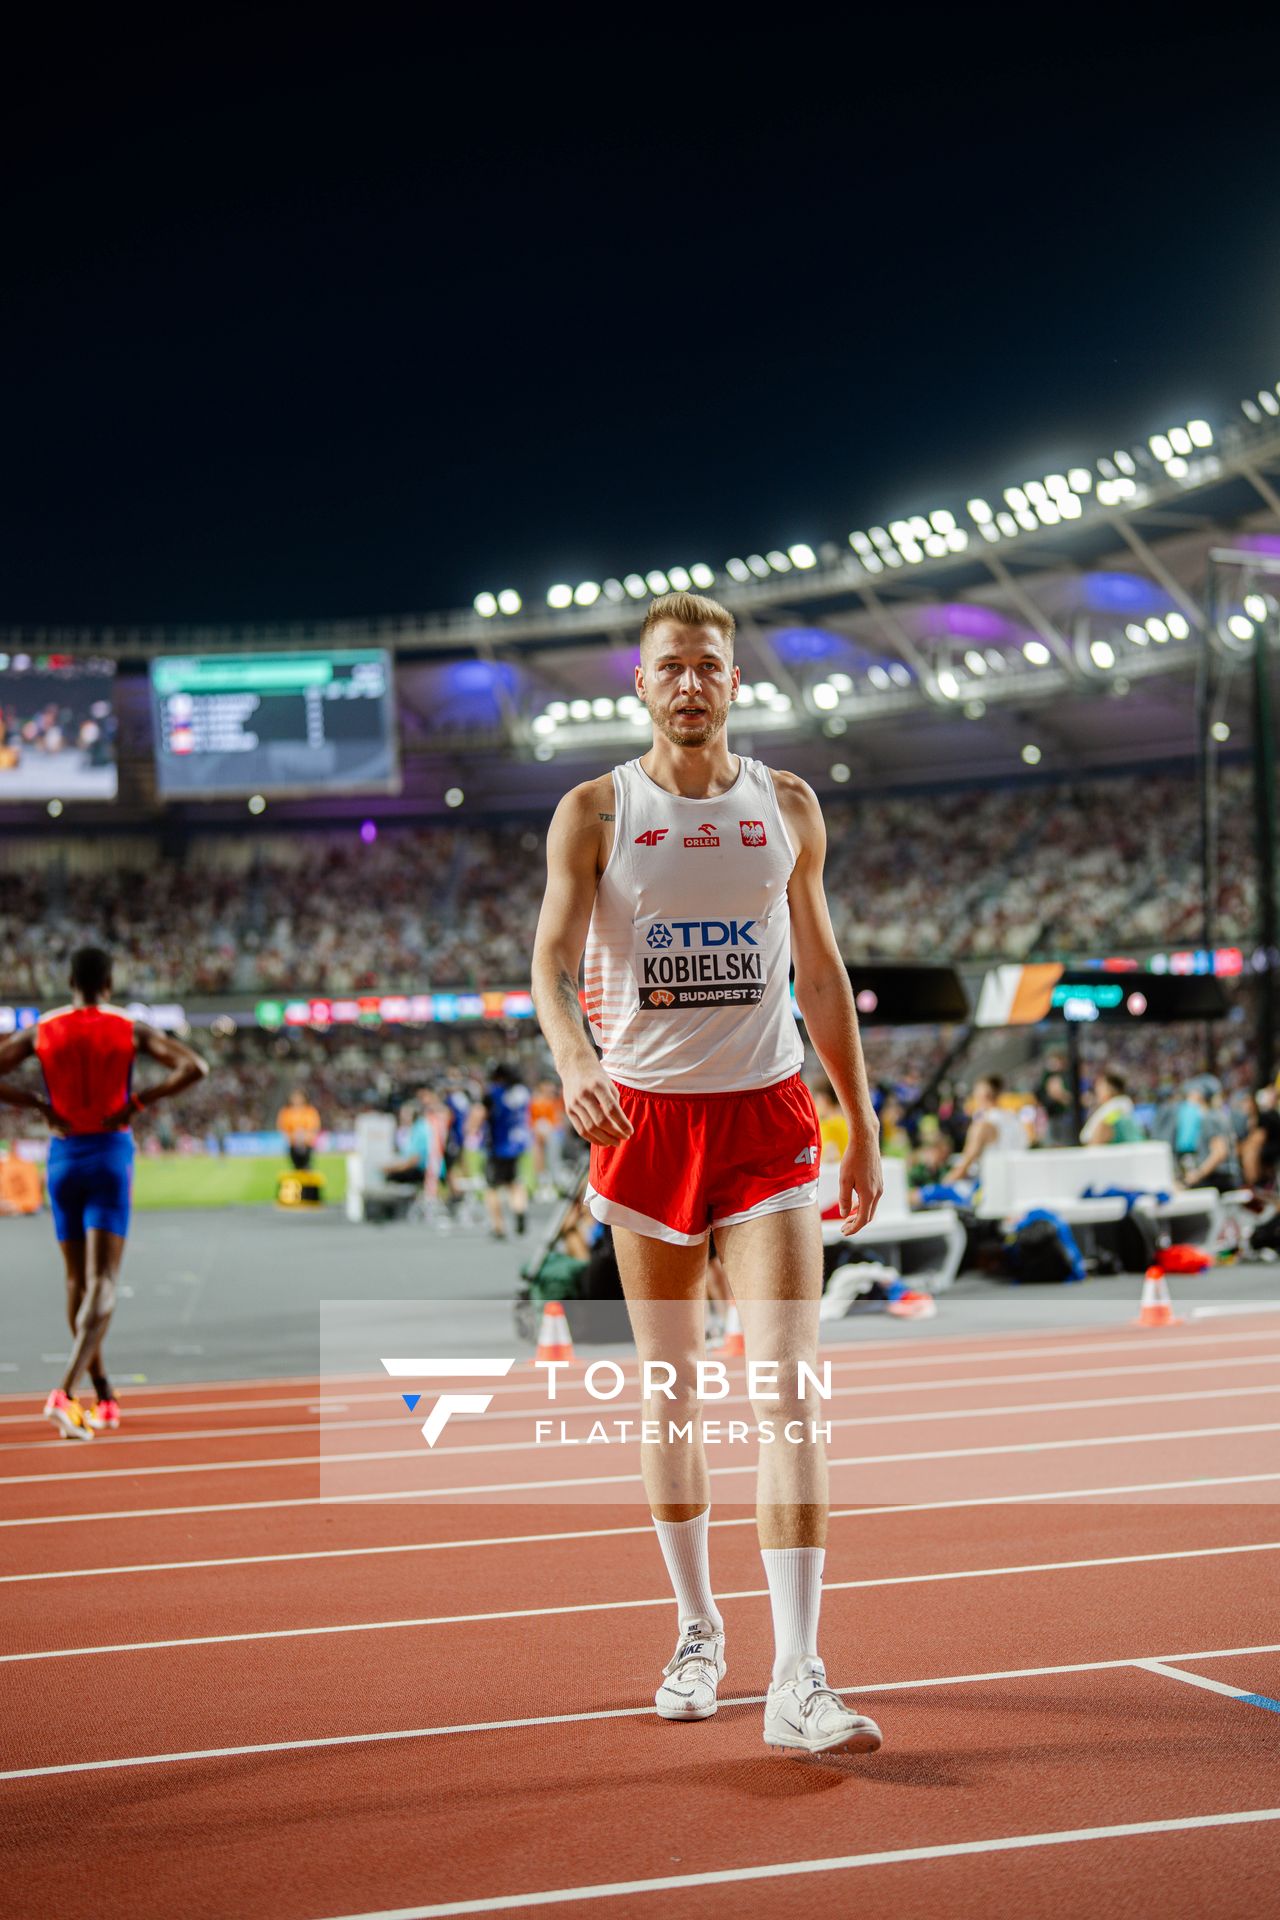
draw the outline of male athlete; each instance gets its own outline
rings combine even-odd
[[[47,1096],[0,1081],[0,1103],[39,1112],[54,1131],[47,1162],[48,1193],[66,1269],[67,1307],[74,1345],[61,1385],[50,1393],[43,1412],[67,1439],[85,1440],[120,1426],[120,1411],[103,1366],[101,1349],[115,1303],[117,1278],[129,1225],[134,1144],[129,1125],[132,1115],[186,1089],[208,1072],[207,1063],[188,1047],[109,1004],[112,960],[104,951],[87,946],[72,954],[70,976],[73,1004],[43,1015],[33,1028],[0,1043],[0,1076],[34,1055],[42,1067]],[[166,1078],[135,1094],[131,1087],[133,1064],[141,1052],[170,1070]],[[83,1371],[89,1371],[98,1398],[95,1408],[83,1409],[74,1394]]]
[[[654,723],[646,755],[572,790],[558,806],[548,838],[548,881],[533,957],[534,995],[574,1127],[592,1143],[589,1197],[594,1215],[611,1226],[640,1359],[675,1365],[680,1399],[647,1398],[644,1413],[668,1439],[642,1448],[645,1485],[678,1610],[679,1639],[654,1703],[664,1719],[709,1718],[724,1671],[724,1627],[708,1572],[709,1477],[699,1423],[693,1445],[670,1432],[693,1415],[694,1364],[702,1355],[707,1233],[713,1230],[743,1321],[748,1352],[778,1363],[778,1398],[756,1402],[757,1417],[810,1424],[816,1407],[800,1395],[796,1361],[816,1365],[822,1250],[816,1198],[819,1127],[799,1071],[804,1057],[787,989],[793,957],[797,1004],[850,1127],[838,1182],[843,1233],[852,1234],[871,1221],[883,1187],[877,1135],[850,986],[832,932],[822,884],[826,833],[817,799],[803,780],[729,751],[724,728],[739,687],[732,616],[713,600],[676,592],[651,603],[644,622],[635,686]],[[770,1745],[808,1752],[877,1750],[881,1731],[831,1690],[816,1646],[828,1507],[825,1452],[816,1440],[760,1446],[757,1523],[773,1615],[775,1658],[763,1725]],[[603,1056],[598,1059],[582,1025],[577,979],[585,945],[586,1008]]]

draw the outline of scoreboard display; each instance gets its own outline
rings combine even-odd
[[[152,661],[150,675],[158,793],[168,799],[400,790],[392,665],[388,652],[377,648],[164,658]]]

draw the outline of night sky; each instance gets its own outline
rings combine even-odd
[[[252,620],[442,609],[510,584],[539,599],[549,584],[823,538],[1050,470],[1200,413],[1219,418],[1280,371],[1280,213],[1270,84],[1280,33],[1186,33],[1147,9],[1118,31],[1100,10],[1059,10],[1044,38],[967,10],[955,29],[916,9],[840,40],[796,15],[708,35],[650,14],[623,14],[633,33],[610,40],[589,14],[538,15],[545,32],[514,39],[493,8],[467,44],[443,36],[448,9],[371,8],[342,33],[263,9],[254,28],[197,22],[188,8],[157,33],[71,29],[9,64],[0,266],[2,622]]]

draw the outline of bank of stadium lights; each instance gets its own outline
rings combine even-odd
[[[491,618],[498,614],[512,617],[520,612],[523,604],[520,594],[515,589],[504,589],[496,595],[485,592],[477,595],[473,603],[474,610],[482,618]]]
[[[1113,648],[1109,642],[1104,639],[1094,639],[1089,646],[1090,657],[1096,667],[1104,672],[1115,667],[1116,656]]]
[[[1024,643],[1022,648],[1023,656],[1030,665],[1038,667],[1046,666],[1051,663],[1052,655],[1050,648],[1042,641],[1035,639],[1030,639]]]
[[[1253,638],[1255,627],[1253,622],[1244,614],[1234,614],[1229,616],[1226,622],[1228,633],[1238,641],[1245,642]]]
[[[955,674],[949,669],[943,669],[936,676],[936,684],[938,692],[945,698],[949,700],[955,700],[959,698],[960,692],[959,682]]]
[[[976,649],[968,649],[964,656],[965,665],[969,673],[975,677],[982,677],[988,672],[988,663],[984,655]]]
[[[811,691],[814,706],[823,711],[832,711],[839,705],[840,695],[836,688],[828,682],[815,683]]]
[[[1256,623],[1260,624],[1265,620],[1267,613],[1267,602],[1264,596],[1255,593],[1246,596],[1243,603],[1245,613]]]

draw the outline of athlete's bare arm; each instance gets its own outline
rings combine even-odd
[[[208,1063],[192,1049],[174,1038],[140,1021],[134,1023],[135,1046],[138,1054],[148,1056],[170,1069],[166,1077],[135,1094],[125,1106],[106,1118],[105,1127],[109,1129],[126,1126],[132,1114],[180,1093],[209,1073]]]
[[[578,1133],[595,1144],[610,1145],[628,1137],[633,1130],[620,1105],[615,1088],[603,1070],[584,1026],[577,982],[599,878],[612,845],[614,794],[611,774],[575,787],[560,801],[552,820],[547,839],[547,886],[539,918],[532,961],[532,988],[536,1011],[562,1083],[566,1113]]]
[[[797,855],[788,888],[796,998],[811,1041],[823,1065],[849,1125],[850,1142],[840,1165],[839,1204],[842,1234],[853,1235],[872,1220],[883,1190],[878,1121],[872,1106],[852,990],[833,932],[823,884],[826,832],[820,806],[810,787],[795,774],[773,771],[780,808]]]
[[[987,1148],[997,1144],[998,1138],[995,1126],[981,1115],[977,1115],[971,1121],[962,1153],[951,1171],[950,1178],[954,1180],[965,1178],[976,1172],[978,1162]]]
[[[31,1089],[3,1083],[0,1079],[0,1104],[39,1113],[51,1127],[57,1128],[62,1125],[47,1098]],[[34,1029],[29,1029],[0,1042],[0,1077],[35,1056]]]

